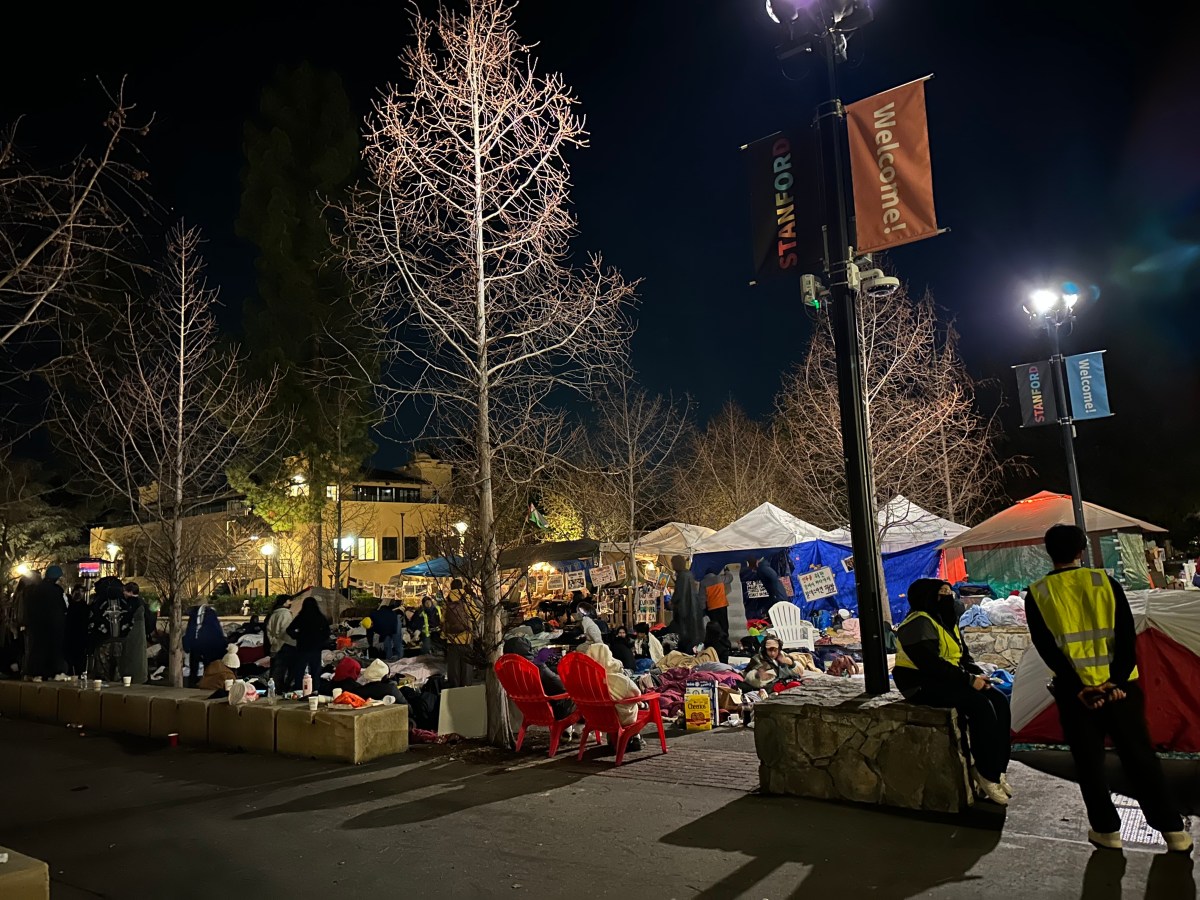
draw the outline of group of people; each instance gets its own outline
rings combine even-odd
[[[1135,651],[1136,632],[1132,612],[1121,585],[1103,570],[1082,566],[1088,537],[1077,525],[1055,525],[1045,534],[1045,548],[1053,567],[1049,573],[1028,587],[1025,606],[1031,641],[1054,676],[1051,685],[1065,742],[1069,745],[1090,824],[1089,839],[1097,848],[1121,850],[1120,818],[1112,800],[1105,769],[1105,742],[1111,740],[1148,824],[1162,834],[1170,852],[1190,853],[1194,844],[1173,801],[1149,737]],[[960,631],[953,589],[948,582],[922,578],[908,588],[909,614],[896,630],[898,644],[893,679],[908,702],[955,709],[967,722],[972,779],[983,796],[1004,806],[1014,794],[1008,778],[1011,721],[1007,698],[992,684],[972,658]]]
[[[131,683],[142,684],[148,680],[148,646],[156,640],[158,614],[142,599],[137,582],[124,582],[113,576],[101,578],[94,582],[90,596],[84,584],[75,584],[68,594],[62,587],[63,572],[60,566],[50,565],[39,579],[25,578],[19,586],[19,624],[24,636],[24,653],[21,671],[24,677],[47,679],[62,675],[81,676],[87,673],[108,681],[129,676]]]

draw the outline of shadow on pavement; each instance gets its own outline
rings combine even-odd
[[[811,867],[790,895],[794,898],[866,895],[885,900],[902,900],[943,884],[965,884],[959,896],[972,896],[969,883],[978,879],[965,874],[1000,842],[1003,814],[984,811],[953,819],[776,797],[746,796],[660,839],[666,845],[741,853],[751,860],[697,895],[710,900],[759,895],[754,886],[788,863]]]
[[[1200,815],[1200,760],[1184,759],[1162,759],[1162,765],[1168,784],[1180,807],[1180,811],[1187,815]],[[1065,750],[1030,750],[1013,753],[1013,759],[1047,774],[1072,782],[1077,781],[1071,754]],[[1132,795],[1121,768],[1120,761],[1115,752],[1109,752],[1106,756],[1106,768],[1110,790],[1128,796]]]
[[[352,830],[381,828],[425,822],[493,803],[501,803],[530,795],[547,793],[573,784],[596,773],[559,758],[554,763],[528,765],[517,768],[492,768],[480,771],[480,767],[457,763],[446,769],[440,782],[447,789],[429,796],[424,790],[420,796],[390,805],[372,809],[343,823],[342,828]],[[420,781],[423,788],[430,785],[427,771]]]
[[[1193,873],[1193,859],[1177,854],[1160,853],[1155,856],[1150,868],[1144,896],[1145,900],[1196,900],[1197,888]],[[1122,881],[1127,867],[1127,855],[1109,850],[1093,850],[1085,869],[1080,900],[1123,900]]]

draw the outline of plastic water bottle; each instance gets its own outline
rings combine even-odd
[[[81,690],[86,690],[88,682],[88,676],[86,670],[79,676],[79,686]]]
[[[312,694],[313,688],[313,681],[309,669],[306,667],[302,682],[302,696],[307,697]]]
[[[267,685],[267,692],[266,694],[268,703],[274,703],[277,697],[276,690],[276,685],[273,678],[269,678]]]

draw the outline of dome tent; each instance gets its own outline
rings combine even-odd
[[[1146,695],[1146,717],[1152,742],[1157,748],[1177,751],[1200,752],[1200,720],[1195,716],[1196,698],[1200,693],[1200,592],[1145,590],[1128,593],[1138,635],[1136,648],[1140,682]],[[1052,673],[1035,649],[1031,647],[1023,656],[1016,675],[1012,696],[1012,726],[1016,742],[1061,743],[1063,739],[1054,700],[1045,686]]]

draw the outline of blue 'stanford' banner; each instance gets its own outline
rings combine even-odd
[[[786,274],[795,277],[822,271],[823,241],[820,217],[821,209],[819,186],[819,150],[814,129],[798,129],[792,133],[778,133],[743,146],[749,171],[755,282]]]
[[[924,90],[926,77],[849,105],[846,109],[857,235],[856,252],[872,252],[930,237],[938,233],[933,194],[930,151]]]
[[[1112,415],[1109,405],[1103,359],[1103,350],[1065,357],[1066,377],[1073,418],[1078,422]]]
[[[1055,399],[1052,364],[1048,361],[1037,362],[1013,367],[1016,376],[1019,401],[1022,414],[1022,427],[1033,427],[1058,423],[1059,416]]]

